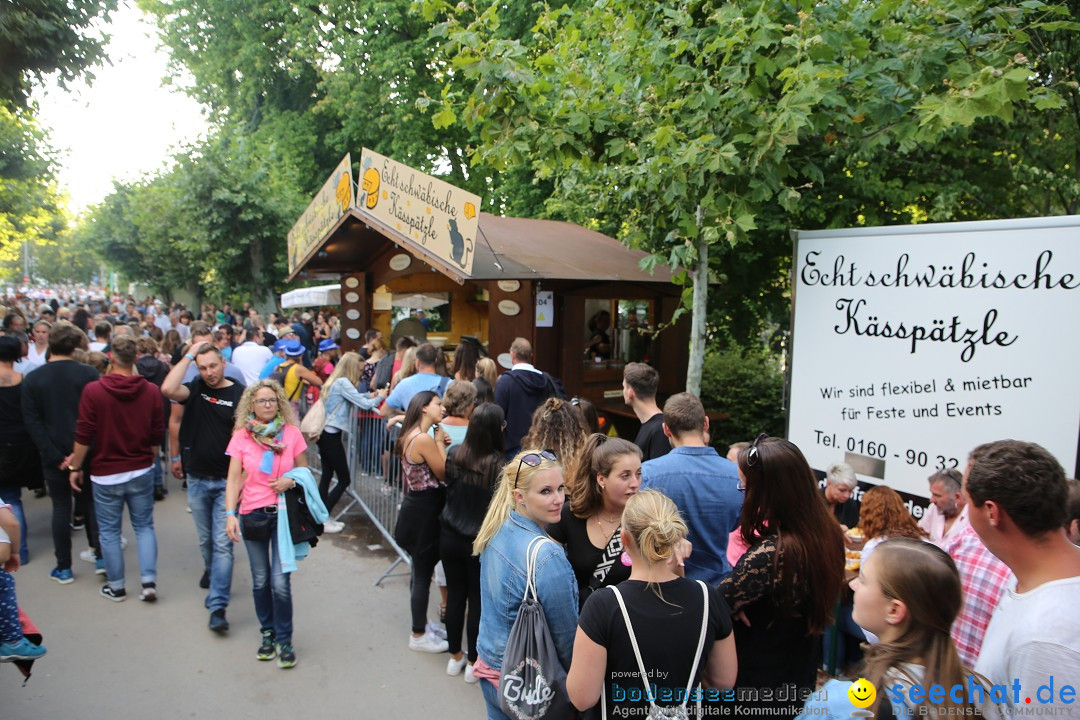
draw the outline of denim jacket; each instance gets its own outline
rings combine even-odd
[[[545,533],[537,523],[513,511],[510,517],[493,537],[481,555],[481,605],[483,609],[477,641],[478,655],[493,669],[501,670],[506,644],[525,592],[527,559],[526,554],[530,540]],[[577,584],[572,568],[561,545],[552,541],[541,546],[537,559],[536,572],[537,593],[560,661],[564,668],[569,669],[578,616]]]
[[[363,410],[372,410],[381,404],[382,400],[379,396],[369,397],[359,392],[348,380],[340,378],[332,383],[324,396],[324,404],[326,412],[326,425],[344,431],[348,430],[353,405]]]

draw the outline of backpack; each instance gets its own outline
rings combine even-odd
[[[321,435],[327,423],[327,415],[325,402],[329,395],[328,390],[310,407],[300,423],[300,429],[303,435],[309,440],[313,441],[318,439]]]
[[[622,596],[617,586],[611,586],[620,607],[638,665],[641,678],[645,688],[644,696],[649,702],[648,720],[689,720],[687,707],[695,681],[703,650],[708,621],[709,607],[708,588],[704,582],[699,580],[695,581],[701,586],[704,601],[700,634],[695,657],[686,688],[682,703],[676,706],[662,707],[656,705],[649,679],[648,673],[644,665],[630,618]],[[602,720],[606,720],[606,690],[601,692],[602,712]],[[699,686],[697,694],[697,717],[701,718],[701,691]]]
[[[289,374],[297,369],[300,364],[297,362],[288,362],[278,365],[275,369],[267,378],[274,381],[284,388],[286,385],[286,380]],[[299,381],[293,394],[287,398],[292,403],[296,400],[303,382]]]
[[[527,548],[526,589],[515,621],[511,629],[506,643],[498,691],[502,710],[513,719],[567,718],[570,706],[565,687],[566,673],[559,661],[543,608],[539,602],[536,589],[536,565],[538,552],[545,543],[554,542],[545,537],[535,537]]]

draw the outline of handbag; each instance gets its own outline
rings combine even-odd
[[[650,706],[647,718],[651,720],[688,720],[687,706],[693,688],[702,654],[706,634],[709,609],[708,589],[705,583],[698,580],[704,599],[700,634],[694,661],[688,681],[682,703],[676,706],[661,707],[655,704],[655,698],[651,689],[648,674],[644,664],[628,612],[621,594],[617,586],[611,586],[620,607],[635,655],[644,687],[644,697],[648,699]],[[606,720],[606,690],[601,692],[602,712],[602,720]],[[697,694],[697,717],[701,718],[701,691],[699,686]]]
[[[524,595],[506,644],[499,684],[500,705],[504,712],[517,720],[535,720],[541,718],[566,718],[571,709],[565,687],[566,673],[559,661],[543,609],[538,600],[535,583],[536,562],[538,553],[543,544],[552,541],[544,537],[536,537],[530,542],[527,552],[527,581]]]
[[[245,540],[263,542],[271,540],[272,528],[277,522],[276,514],[258,511],[240,515],[241,533]]]
[[[317,440],[321,435],[326,426],[327,420],[325,402],[325,398],[326,392],[324,396],[319,398],[308,410],[300,424],[300,429],[303,435],[310,441]]]

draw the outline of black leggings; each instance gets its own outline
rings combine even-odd
[[[440,538],[440,552],[447,584],[446,618],[445,622],[450,654],[461,652],[463,630],[467,630],[467,656],[470,665],[478,659],[476,646],[480,622],[481,606],[480,559],[472,554],[473,537],[465,536],[450,528],[444,526]],[[466,626],[466,602],[468,607],[468,617]]]
[[[320,495],[328,512],[332,513],[333,509],[349,486],[350,480],[347,457],[343,441],[343,433],[330,433],[324,431],[317,440],[322,466],[322,473],[319,487]],[[337,474],[337,484],[331,492],[330,488],[331,478]]]
[[[395,541],[410,554],[412,567],[410,584],[412,627],[413,634],[424,634],[428,622],[427,613],[431,581],[435,567],[439,561],[440,516],[445,498],[445,488],[439,488],[407,493],[400,508],[394,534]]]

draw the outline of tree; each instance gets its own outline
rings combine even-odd
[[[698,393],[704,348],[706,300],[712,247],[747,242],[770,210],[792,212],[806,193],[825,185],[824,162],[799,147],[835,148],[849,158],[886,151],[907,152],[933,143],[951,128],[970,126],[981,118],[1011,119],[1016,107],[1061,108],[1060,79],[1042,75],[1030,65],[1032,32],[1054,40],[1077,29],[1064,7],[1031,0],[1013,8],[963,0],[926,3],[835,1],[704,0],[645,3],[611,0],[577,8],[551,8],[541,14],[529,43],[500,36],[500,4],[479,8],[425,0],[428,18],[444,18],[434,29],[451,64],[432,123],[437,127],[460,122],[480,136],[472,161],[498,169],[524,165],[553,182],[559,207],[621,219],[619,236],[630,245],[652,251],[652,261],[688,268],[694,292],[688,390]]]
[[[62,84],[81,76],[92,78],[91,68],[102,61],[107,37],[97,32],[94,27],[97,21],[107,19],[111,11],[116,9],[116,0],[3,0],[0,12],[0,101],[15,105],[26,105],[31,81],[56,72]]]

